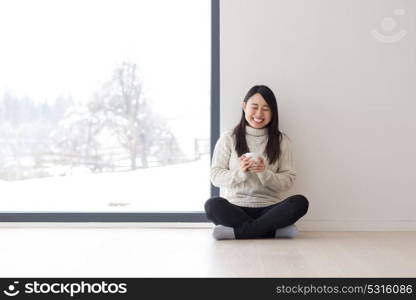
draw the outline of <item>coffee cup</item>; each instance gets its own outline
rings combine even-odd
[[[244,154],[244,156],[250,158],[250,160],[254,160],[254,165],[256,165],[257,161],[258,163],[260,157],[264,157],[263,156],[261,152],[251,152]]]

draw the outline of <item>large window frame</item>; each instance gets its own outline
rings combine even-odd
[[[0,213],[0,222],[147,222],[180,222],[203,223],[210,221],[206,217],[205,212],[185,212],[125,213],[84,213],[80,212],[72,213],[60,212],[42,213]],[[211,117],[211,134],[210,147],[211,159],[215,144],[219,136],[220,114],[219,104],[220,94],[220,31],[219,33],[220,23],[219,0],[211,0]],[[219,196],[219,189],[215,187],[211,183],[211,197]]]

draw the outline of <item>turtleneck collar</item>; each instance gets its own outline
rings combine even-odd
[[[268,132],[267,127],[258,129],[251,127],[248,125],[246,125],[246,134],[254,136],[263,136],[268,134]]]

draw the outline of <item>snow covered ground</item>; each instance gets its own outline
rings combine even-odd
[[[210,183],[209,176],[210,160],[209,155],[203,155],[200,160],[194,162],[162,167],[157,167],[126,172],[91,174],[83,174],[68,176],[26,180],[10,182],[0,181],[0,212],[154,212],[203,211],[203,204],[210,196]]]

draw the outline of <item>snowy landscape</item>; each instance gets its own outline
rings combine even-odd
[[[203,211],[203,204],[210,196],[210,185],[209,174],[210,162],[209,155],[203,155],[200,160],[194,162],[122,172],[94,174],[74,174],[69,176],[55,177],[17,181],[0,181],[1,200],[0,207],[0,212],[156,212]]]

